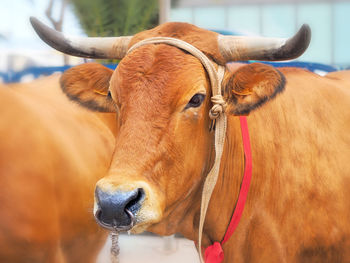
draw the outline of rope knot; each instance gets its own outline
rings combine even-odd
[[[219,117],[221,113],[224,113],[227,107],[227,103],[226,102],[222,96],[223,95],[216,95],[211,97],[211,100],[214,105],[213,106],[209,112],[209,115],[210,119],[215,119]]]
[[[208,263],[221,263],[224,259],[224,253],[221,245],[219,242],[215,242],[214,244],[206,248],[205,253],[205,262]]]

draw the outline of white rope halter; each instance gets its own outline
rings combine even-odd
[[[141,46],[149,44],[166,44],[174,46],[184,50],[188,52],[200,60],[207,72],[211,83],[212,95],[211,99],[213,106],[209,112],[209,116],[211,119],[215,119],[216,123],[215,136],[215,151],[216,153],[215,162],[211,170],[207,176],[204,183],[202,195],[199,226],[198,249],[201,262],[204,262],[202,257],[201,248],[202,235],[205,218],[211,196],[217,181],[220,168],[221,158],[224,146],[225,140],[227,118],[224,113],[226,108],[226,103],[221,94],[221,85],[225,70],[224,66],[218,66],[218,70],[217,72],[213,64],[205,54],[192,45],[179,39],[166,37],[153,37],[141,41],[135,44],[126,52],[129,53]]]

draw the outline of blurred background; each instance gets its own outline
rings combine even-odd
[[[168,21],[188,22],[207,29],[214,30],[223,34],[277,37],[291,37],[303,23],[309,24],[312,30],[312,37],[309,49],[295,62],[281,64],[308,68],[317,73],[323,73],[340,69],[350,68],[350,0],[208,0],[1,0],[0,19],[0,82],[25,82],[41,76],[63,71],[71,66],[86,62],[84,59],[64,55],[46,45],[35,33],[29,22],[29,17],[33,15],[51,27],[68,35],[87,36],[109,36],[132,35],[140,31],[151,28]],[[162,238],[148,234],[139,236],[121,235],[121,262],[181,262],[198,262],[198,258],[193,242],[180,237],[170,237]],[[97,262],[108,262],[110,241],[108,241]],[[112,67],[116,66],[117,61],[99,61]]]
[[[17,73],[26,69],[36,67],[57,67],[82,63],[83,59],[65,56],[49,47],[39,39],[30,25],[29,16],[36,16],[45,23],[59,31],[69,35],[92,36],[108,36],[131,35],[167,21],[175,21],[188,22],[201,27],[217,31],[221,33],[239,35],[257,35],[275,37],[291,37],[303,23],[308,23],[312,30],[312,40],[309,48],[299,61],[319,63],[327,65],[332,69],[348,68],[350,64],[350,53],[347,49],[350,45],[350,1],[329,0],[212,0],[67,0],[1,0],[2,6],[0,10],[0,81],[4,82],[29,80],[41,73],[34,70],[32,76]],[[66,69],[56,68],[42,69],[42,73],[47,74],[55,70],[60,71]]]
[[[293,35],[303,23],[309,24],[312,30],[312,35],[310,47],[299,60],[304,61],[316,62],[347,67],[350,65],[350,53],[348,49],[350,46],[350,1],[342,1],[330,0],[328,1],[316,0],[223,0],[219,1],[203,0],[179,0],[175,6],[171,8],[170,17],[170,21],[184,21],[192,23],[204,28],[219,29],[227,29],[245,35],[258,35],[274,37],[289,37]]]
[[[299,58],[297,63],[289,64],[308,68],[318,73],[350,68],[350,0],[345,1],[337,0],[304,0],[1,0],[0,19],[0,82],[25,82],[42,75],[48,75],[55,72],[61,72],[73,65],[82,63],[87,60],[65,55],[51,48],[41,41],[32,28],[29,22],[29,17],[33,15],[51,27],[68,35],[89,36],[109,36],[132,35],[140,31],[151,28],[168,21],[176,21],[192,23],[200,27],[226,34],[254,36],[283,37],[291,37],[303,23],[308,23],[312,30],[312,37],[309,49]],[[162,239],[148,234],[139,237],[121,235],[121,262],[155,262],[198,262],[197,254],[194,247],[193,242],[180,238],[167,237]],[[108,241],[97,262],[107,262],[110,244]],[[100,61],[115,68],[117,61]]]

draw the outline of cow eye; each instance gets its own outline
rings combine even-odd
[[[185,109],[193,107],[194,108],[199,107],[202,103],[204,100],[205,96],[206,95],[202,94],[199,93],[194,95],[186,106]]]

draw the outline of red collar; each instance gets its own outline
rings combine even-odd
[[[245,157],[245,169],[240,191],[238,199],[230,222],[224,237],[221,242],[216,242],[212,245],[206,248],[204,256],[205,263],[219,263],[223,261],[224,257],[224,253],[222,247],[223,244],[227,242],[234,232],[237,227],[242,215],[247,197],[251,180],[252,170],[252,161],[250,141],[247,120],[246,116],[239,116],[240,120],[242,137]]]

